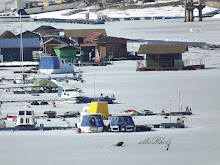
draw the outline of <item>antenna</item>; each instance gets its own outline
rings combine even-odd
[[[96,81],[96,78],[94,78],[94,98],[95,96],[95,88],[96,86],[95,87],[96,83],[95,85]]]
[[[179,91],[179,112],[182,112],[182,107],[181,98],[180,93],[181,95],[180,89]]]
[[[171,122],[171,100],[169,101],[170,103],[170,124]]]
[[[181,109],[181,108],[180,95],[180,89],[179,91],[179,113]]]

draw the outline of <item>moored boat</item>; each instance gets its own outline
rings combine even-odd
[[[21,20],[22,22],[27,21],[31,20],[30,19],[29,13],[28,15],[24,10],[25,9],[9,9],[0,13],[0,22],[19,22],[21,18]]]
[[[33,127],[33,129],[36,125],[35,116],[33,111],[25,110],[21,111],[19,111],[19,113],[17,117],[16,123],[16,127]]]
[[[80,121],[81,122],[77,123],[77,128],[81,131],[79,132],[86,133],[92,133],[103,132],[104,130],[104,124],[101,114],[97,113],[93,114],[89,113],[82,113],[80,117]]]
[[[35,1],[30,2],[32,1],[21,0],[20,5],[20,6],[23,5],[25,11],[29,14],[36,14],[48,12],[55,11],[63,10],[68,9],[72,9],[77,7],[84,2],[82,1],[84,0],[75,0],[61,1],[63,0],[57,1],[52,1],[46,2],[48,1],[43,2]]]
[[[59,58],[55,56],[43,56],[40,58],[39,67],[39,72],[42,74],[59,74],[68,73],[72,73],[74,72],[74,68],[72,64],[72,63],[67,62],[67,60]]]

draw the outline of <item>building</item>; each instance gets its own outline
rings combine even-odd
[[[38,38],[40,41],[40,35],[37,34],[30,31],[26,31],[22,33],[22,38]],[[17,37],[20,38],[21,36],[21,34],[18,34]]]
[[[143,44],[145,45],[140,45],[138,52],[138,54],[145,54],[146,56],[146,64],[147,65],[143,66],[138,65],[137,70],[182,70],[183,68],[182,53],[184,53],[187,49],[188,48],[186,44]]]
[[[126,58],[128,56],[127,47],[127,42],[129,39],[114,37],[101,37],[103,38],[99,38],[95,41],[97,44],[98,50],[101,58],[105,57],[109,58]]]
[[[55,47],[62,45],[68,46],[69,45],[64,42],[58,39],[54,38],[50,38],[50,39],[46,41],[41,44],[41,47],[43,47],[43,51],[45,55],[56,56],[56,54],[54,50]]]
[[[3,60],[6,61],[20,61],[20,57],[21,39],[19,38],[9,38],[5,39],[0,39],[0,54],[3,55]],[[24,38],[22,39],[23,55],[23,61],[33,61],[33,59],[32,52],[40,49],[40,42],[38,38]]]
[[[57,56],[60,58],[66,59],[68,62],[75,63],[76,61],[76,48],[65,45],[62,45],[54,47],[54,50]]]
[[[17,36],[10,31],[7,30],[0,35],[0,39],[4,39],[9,38],[7,39],[12,38],[19,38]]]
[[[64,30],[62,29],[57,29],[51,26],[41,26],[37,28],[38,29],[33,30],[33,32],[38,34],[43,42],[44,42],[52,38],[59,38],[63,36],[64,36]]]
[[[85,39],[91,35],[96,32],[99,33],[101,33],[105,38],[107,35],[107,34],[105,30],[106,29],[76,29],[72,30],[64,30],[64,35],[69,38],[70,38],[75,41],[77,45],[83,44],[88,42],[86,41],[83,40]]]
[[[81,50],[83,53],[88,55],[90,53],[92,57],[93,57],[99,58],[112,58],[110,59],[117,58],[125,58],[128,56],[127,47],[127,42],[129,39],[114,37],[104,37],[103,35],[96,33],[96,34],[94,33],[92,34],[83,41],[88,43],[80,44]],[[98,57],[97,56],[97,54],[98,54]]]

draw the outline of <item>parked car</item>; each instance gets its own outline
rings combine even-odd
[[[136,116],[143,115],[141,113],[133,109],[129,110],[126,110],[123,112],[129,115]]]
[[[32,100],[31,105],[39,105],[38,101],[33,101]]]
[[[64,118],[71,117],[76,117],[80,115],[79,111],[68,111],[64,113]]]
[[[143,114],[137,111],[133,111],[131,114],[131,116],[139,116],[143,115]]]
[[[153,112],[149,110],[141,110],[141,114],[146,116],[147,115],[153,115]]]
[[[44,114],[47,115],[48,118],[56,118],[56,111],[45,111]]]
[[[48,102],[44,101],[43,101],[39,104],[42,105],[48,105]]]

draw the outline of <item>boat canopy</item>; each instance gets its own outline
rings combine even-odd
[[[89,115],[84,115],[82,121],[81,126],[84,127],[104,127],[104,123],[102,118],[100,114],[87,114]]]
[[[34,82],[35,87],[43,87],[54,88],[58,88],[58,86],[53,82],[49,80],[38,80]]]
[[[111,126],[124,126],[128,125],[135,126],[135,125],[131,116],[112,116],[112,117],[110,122]]]
[[[60,67],[59,58],[54,56],[44,56],[46,57],[41,57],[40,60],[39,65],[39,69],[59,69]]]
[[[108,105],[108,103],[106,102],[91,102],[91,104],[88,110],[88,113],[101,113],[101,116],[105,118],[109,118],[110,114],[109,116]]]

